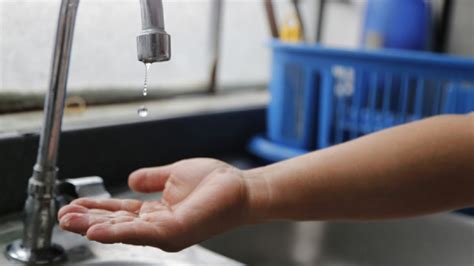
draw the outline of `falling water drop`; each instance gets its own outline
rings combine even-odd
[[[145,106],[141,106],[137,111],[138,115],[141,117],[147,117],[148,115],[148,110]]]
[[[143,96],[147,96],[148,92],[148,74],[151,64],[152,63],[146,63],[145,66],[145,74],[144,83],[143,92]]]
[[[145,63],[145,72],[144,85],[143,89],[142,94],[144,97],[148,95],[148,74],[151,64],[152,63]],[[138,115],[141,117],[146,117],[148,114],[148,110],[145,106],[141,106],[137,111]]]

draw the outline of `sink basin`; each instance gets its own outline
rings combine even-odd
[[[234,230],[201,243],[204,247],[249,265],[284,265],[353,266],[357,265],[372,266],[389,265],[420,266],[448,265],[463,266],[474,266],[474,219],[456,214],[441,214],[412,219],[382,222],[358,223],[293,222],[279,222],[245,227]]]

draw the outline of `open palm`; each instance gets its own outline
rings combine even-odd
[[[163,198],[159,201],[146,201],[113,199],[97,200],[84,198],[76,200],[61,209],[58,215],[61,227],[66,230],[85,235],[90,239],[105,243],[114,243],[118,242],[130,244],[155,246],[167,251],[177,251],[206,239],[218,233],[225,231],[242,223],[245,215],[247,200],[246,184],[241,171],[218,160],[200,158],[181,161],[167,166],[141,169],[131,174],[129,178],[129,185],[133,190],[141,192],[154,192],[163,191]]]

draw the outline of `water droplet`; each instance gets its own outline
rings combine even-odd
[[[138,115],[141,117],[147,117],[148,115],[148,110],[145,106],[141,106],[137,111]]]

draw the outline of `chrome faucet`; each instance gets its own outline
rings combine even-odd
[[[74,27],[79,0],[62,0],[60,10],[56,35],[49,89],[45,101],[44,111],[45,115],[41,134],[37,159],[32,176],[29,180],[28,189],[28,196],[24,208],[24,229],[22,238],[12,243],[7,247],[6,254],[10,259],[30,264],[42,264],[59,262],[66,258],[64,249],[52,242],[52,232],[56,219],[56,179],[58,170],[56,166],[59,141],[66,93],[67,81]],[[162,0],[140,0],[142,25],[142,31],[137,37],[137,60],[148,63],[170,60],[170,36],[165,32],[164,25]]]

